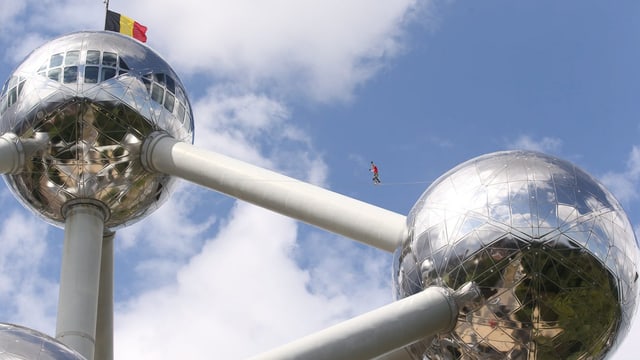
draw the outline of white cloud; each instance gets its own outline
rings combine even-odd
[[[268,211],[243,203],[238,203],[227,223],[213,239],[208,240],[203,250],[179,271],[176,283],[149,292],[123,305],[117,315],[116,338],[116,358],[125,360],[142,358],[165,359],[183,358],[194,359],[226,359],[246,357],[327,325],[349,305],[339,297],[333,299],[320,294],[312,294],[307,289],[310,278],[308,272],[300,269],[290,256],[296,245],[296,225],[294,221]]]
[[[518,138],[513,142],[506,145],[510,148],[515,149],[519,149],[537,151],[547,153],[555,153],[559,151],[562,145],[562,140],[557,138],[549,137],[544,137],[538,140],[536,140],[527,135],[523,135]]]
[[[104,4],[100,1],[68,0],[55,1],[51,0],[27,0],[23,1],[3,1],[0,5],[0,40],[4,42],[4,46],[1,57],[14,65],[25,58],[30,52],[50,39],[51,33],[60,34],[83,30],[102,30],[104,26]]]
[[[625,171],[619,172],[609,171],[599,178],[615,196],[619,200],[623,202],[628,202],[639,198],[638,187],[640,184],[640,147],[634,146],[631,151],[628,158]]]
[[[14,209],[3,211],[2,216],[3,220],[0,226],[0,290],[0,300],[2,307],[0,311],[3,321],[12,322],[38,329],[42,331],[52,331],[55,320],[55,309],[57,305],[57,282],[49,279],[45,269],[53,264],[49,260],[52,250],[47,242],[48,226],[39,219],[24,211]],[[7,201],[15,202],[15,198],[7,199],[3,196],[3,204]],[[8,209],[4,204],[3,208]]]
[[[3,1],[0,5],[0,33],[2,33],[8,29],[11,24],[10,20],[22,11],[26,7],[26,3],[22,1]]]
[[[335,0],[316,1],[272,0],[255,2],[211,1],[205,3],[195,0],[165,3],[159,6],[156,1],[146,0],[128,4],[123,10],[148,26],[149,43],[160,50],[174,66],[185,72],[210,75],[215,81],[230,80],[234,85],[252,89],[264,89],[289,96],[304,95],[321,102],[350,98],[354,89],[375,74],[385,61],[401,52],[404,21],[410,13],[427,3],[414,0],[386,0],[376,2],[374,7],[368,0],[343,1]],[[154,9],[153,16],[145,16],[150,8]]]

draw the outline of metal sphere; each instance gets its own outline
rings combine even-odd
[[[468,281],[475,282],[483,295],[482,304],[472,309],[462,308],[453,331],[413,344],[409,348],[415,359],[552,359],[598,359],[610,355],[628,331],[638,300],[638,247],[633,230],[625,213],[617,201],[598,181],[571,163],[539,153],[524,151],[508,151],[485,155],[459,165],[438,179],[418,200],[407,219],[411,237],[396,251],[394,262],[394,283],[397,297],[404,298],[430,286],[443,286],[456,289]]]
[[[31,329],[11,324],[0,323],[0,359],[43,360],[85,360],[83,356],[60,342],[46,335]]]
[[[183,142],[193,142],[193,119],[191,107],[184,88],[176,74],[166,62],[150,48],[132,38],[113,32],[78,32],[57,38],[32,52],[10,77],[0,92],[0,133],[14,133],[21,141],[44,140],[47,144],[31,155],[19,171],[5,176],[5,181],[26,206],[56,226],[64,222],[63,205],[73,199],[90,199],[102,202],[111,213],[104,226],[112,228],[133,222],[155,210],[167,196],[168,189],[173,181],[170,177],[145,171],[140,161],[141,144],[152,132],[163,131]]]

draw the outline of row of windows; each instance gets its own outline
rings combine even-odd
[[[9,107],[16,103],[21,93],[26,80],[22,77],[18,77],[12,76],[9,80],[4,86],[0,94],[0,99],[3,98],[6,93],[7,95],[6,99],[5,99],[0,102],[0,115],[4,113]]]
[[[118,70],[112,68],[93,66],[84,66],[83,78],[83,82],[89,84],[96,84],[112,78],[118,75],[126,74],[126,71]],[[38,74],[49,78],[54,81],[66,84],[78,83],[79,70],[83,67],[73,66],[68,66],[63,68],[54,68],[47,71],[39,72]]]
[[[109,52],[102,52],[98,50],[87,50],[84,64],[89,65],[102,65],[112,67],[118,67],[122,69],[128,70],[129,68],[123,60],[122,58],[119,58],[117,53]],[[42,71],[51,68],[58,67],[62,65],[78,65],[83,63],[80,61],[80,50],[72,50],[65,53],[53,54],[48,61],[42,64],[38,71]]]
[[[187,112],[184,102],[186,98],[184,92],[180,86],[176,86],[175,80],[168,75],[159,73],[145,75],[142,79],[153,101],[163,105],[165,109],[172,113],[176,110],[175,114],[180,121],[184,124],[186,120],[185,116]]]
[[[82,54],[80,50],[73,50],[63,53],[52,54],[49,59],[41,65],[37,72],[40,75],[57,82],[65,84],[73,84],[81,81],[87,84],[96,84],[126,73],[130,70],[128,66],[117,53],[97,50],[87,50],[83,62],[81,58]],[[188,115],[185,92],[170,75],[160,73],[152,73],[143,76],[142,80],[152,100],[164,106],[166,110],[174,114],[183,124],[191,121]],[[0,115],[17,101],[25,81],[23,78],[12,77],[5,85],[0,94],[0,98],[8,91],[7,100],[0,105]]]
[[[122,74],[128,72],[129,68],[123,60],[116,53],[110,52],[102,52],[98,50],[87,50],[84,63],[82,63],[80,58],[81,54],[79,50],[74,50],[63,53],[53,54],[47,62],[43,63],[38,70],[38,74],[49,78],[54,81],[66,84],[78,83],[79,72],[82,72],[83,83],[96,84]]]

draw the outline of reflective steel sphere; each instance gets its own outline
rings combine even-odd
[[[461,309],[453,331],[411,345],[409,349],[416,359],[599,359],[612,352],[628,331],[638,300],[638,245],[627,216],[617,201],[599,182],[571,163],[536,152],[510,151],[485,155],[463,163],[441,177],[420,197],[407,218],[410,237],[396,252],[394,260],[394,282],[397,298],[403,298],[435,285],[456,289],[468,281],[476,282],[483,296],[482,306]]]
[[[83,356],[60,342],[46,335],[27,328],[11,324],[0,323],[0,359],[41,360],[85,360]]]
[[[5,176],[6,182],[25,205],[55,225],[63,225],[62,205],[73,199],[90,199],[100,201],[111,212],[104,226],[111,228],[136,221],[156,209],[167,196],[168,189],[173,181],[170,177],[145,171],[140,160],[140,147],[144,140],[154,131],[163,131],[180,141],[193,142],[193,119],[191,107],[184,88],[177,75],[164,60],[147,46],[129,37],[114,32],[79,32],[60,37],[33,51],[13,73],[0,92],[0,133],[14,133],[21,141],[38,140],[47,143],[26,159],[24,167],[16,173]]]

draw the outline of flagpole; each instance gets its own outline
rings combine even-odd
[[[107,22],[109,7],[109,0],[104,0],[105,6],[105,20],[104,29],[108,28],[107,27]]]

